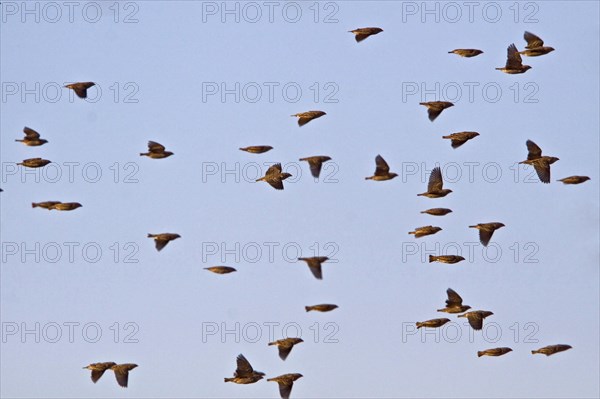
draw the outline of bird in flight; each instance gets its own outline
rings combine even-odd
[[[182,237],[178,234],[170,233],[150,234],[150,233],[146,236],[149,238],[153,238],[155,241],[155,246],[157,251],[161,251],[169,242]]]
[[[286,359],[295,345],[304,342],[301,338],[286,338],[267,343],[269,347],[275,345],[278,347],[279,356],[282,360],[286,360]]]
[[[483,53],[483,51],[476,49],[457,49],[447,52],[451,54],[456,54],[462,57],[471,58],[469,57],[474,57],[478,55]]]
[[[254,370],[248,360],[241,354],[239,354],[236,359],[237,365],[233,378],[224,378],[224,382],[232,382],[238,384],[252,384],[264,378],[265,373]]]
[[[526,30],[524,34],[524,38],[527,43],[526,50],[519,52],[526,56],[532,56],[532,57],[544,55],[556,50],[552,47],[543,46],[545,45],[542,39],[534,34],[527,31]]]
[[[79,98],[87,98],[87,89],[88,89],[96,84],[93,82],[79,82],[70,84],[64,86],[65,88],[72,89]]]
[[[443,139],[451,139],[451,148],[455,149],[461,146],[468,141],[480,135],[476,132],[464,131],[466,132],[460,132],[449,134],[451,135],[442,136]]]
[[[443,180],[441,171],[440,167],[435,167],[432,171],[429,178],[427,190],[426,192],[416,195],[420,196],[424,196],[430,198],[440,198],[446,196],[453,191],[449,189],[443,189]]]
[[[485,246],[487,246],[495,230],[505,227],[504,223],[494,222],[490,223],[482,223],[475,225],[469,226],[469,228],[474,228],[479,230],[480,242]]]
[[[548,156],[543,156],[541,148],[531,140],[527,140],[526,144],[528,151],[528,155],[527,160],[518,163],[521,164],[525,164],[533,166],[539,178],[542,182],[547,184],[550,183],[550,165],[559,160],[559,158]]]
[[[364,40],[370,36],[375,35],[383,31],[383,29],[376,27],[368,27],[364,28],[359,28],[349,31],[351,33],[355,34],[355,38],[356,42],[360,42]]]
[[[292,176],[290,173],[283,173],[282,168],[280,162],[269,167],[264,177],[257,179],[256,182],[262,181],[266,182],[274,188],[278,190],[284,190],[283,180],[284,180]]]
[[[295,114],[291,115],[291,116],[300,118],[298,120],[298,124],[300,127],[303,126],[314,119],[316,119],[325,115],[327,114],[323,111],[315,110],[312,111],[308,111]]]
[[[445,308],[436,310],[439,312],[452,313],[452,314],[457,313],[462,313],[472,308],[467,305],[462,304],[463,300],[461,296],[457,292],[450,288],[446,290],[448,299],[446,300],[446,304]]]
[[[377,154],[375,161],[376,165],[376,169],[373,176],[365,177],[365,180],[370,180],[381,181],[390,180],[398,176],[398,173],[389,172],[390,168],[384,158]]]
[[[102,362],[98,363],[93,363],[87,366],[83,367],[83,369],[86,369],[91,370],[91,378],[93,382],[94,383],[95,383],[101,378],[105,371],[109,369],[117,363],[114,362]]]
[[[140,156],[147,156],[153,159],[159,159],[166,158],[174,154],[173,152],[165,151],[165,147],[159,143],[152,141],[148,141],[148,152],[144,153],[140,153]]]
[[[419,104],[427,107],[429,120],[433,122],[445,109],[454,106],[453,102],[441,101],[433,101],[431,102],[423,102],[419,103]]]
[[[332,159],[328,156],[312,156],[310,157],[300,158],[299,161],[306,161],[308,162],[311,173],[314,178],[319,178],[323,163],[328,161]]]
[[[20,142],[27,146],[40,146],[48,142],[47,140],[43,139],[40,138],[40,134],[36,131],[30,128],[24,126],[23,131],[25,133],[25,137],[21,140],[17,139],[15,139],[16,142]]]
[[[315,257],[302,257],[297,259],[300,261],[305,261],[307,264],[314,277],[320,280],[323,278],[322,273],[322,266],[321,268],[322,263],[326,262],[330,258],[323,256],[319,256]]]
[[[507,59],[505,67],[494,68],[508,74],[520,74],[524,73],[531,68],[531,66],[522,64],[522,59],[515,45],[511,44],[507,50]]]

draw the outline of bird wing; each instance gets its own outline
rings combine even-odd
[[[451,141],[451,147],[455,149],[466,143],[467,140],[466,140],[462,138],[452,138]]]
[[[150,152],[157,153],[161,153],[165,151],[165,147],[162,145],[158,143],[153,141],[149,141],[148,144],[148,148]]]
[[[27,139],[29,139],[36,140],[40,138],[40,134],[36,131],[30,128],[24,126],[23,131],[25,134]]]
[[[450,288],[447,289],[447,294],[448,298],[446,301],[447,306],[461,306],[462,304],[463,299],[461,297],[457,292]]]
[[[547,161],[543,160],[534,164],[534,168],[540,180],[544,183],[550,183],[550,165]]]
[[[443,180],[441,171],[440,167],[437,167],[432,170],[429,180],[428,185],[428,190],[429,192],[442,190],[443,186]]]
[[[320,157],[315,157],[313,158],[309,158],[308,161],[312,176],[316,178],[319,178],[322,167],[322,161]]]
[[[542,47],[544,44],[543,40],[539,37],[538,36],[527,31],[524,34],[524,38],[527,42],[527,47],[525,48],[530,49],[538,47]]]
[[[265,177],[277,176],[277,178],[282,171],[282,168],[280,163],[278,163],[270,166],[266,172]]]
[[[288,399],[290,396],[293,385],[293,381],[283,381],[279,380],[278,383],[279,387],[280,395],[282,399]]]
[[[479,234],[480,242],[485,246],[487,246],[489,243],[493,234],[494,230],[480,229],[479,230]]]
[[[237,377],[247,377],[252,375],[254,371],[251,365],[247,359],[241,354],[239,355],[238,355],[236,360],[237,364],[237,367],[234,376]]]
[[[159,251],[160,251],[168,244],[169,240],[159,239],[155,239],[155,246],[158,252]]]
[[[266,180],[269,185],[278,190],[283,190],[284,188],[283,182],[280,178],[276,177],[274,177]]]
[[[128,385],[128,370],[123,370],[119,368],[118,369],[114,369],[115,377],[119,385],[126,388]]]
[[[441,113],[443,110],[443,108],[432,106],[433,107],[428,107],[428,116],[430,120],[430,121],[434,121]]]
[[[102,376],[106,370],[92,370],[91,374],[91,378],[94,383],[96,383]]]
[[[376,164],[375,176],[387,176],[389,172],[389,166],[385,160],[379,155],[378,155],[375,160]]]
[[[323,278],[322,275],[322,271],[321,262],[318,261],[314,259],[309,259],[307,262],[310,270],[314,276],[316,278],[320,280]]]
[[[506,68],[513,69],[518,69],[522,67],[522,59],[515,45],[513,44],[512,44],[508,47],[507,52],[507,57]]]
[[[467,316],[469,323],[474,330],[481,330],[483,325],[483,316],[478,313],[471,313]]]
[[[290,353],[293,347],[293,345],[289,345],[283,344],[285,345],[279,345],[278,349],[279,353],[279,357],[283,360],[287,360],[286,359]]]
[[[542,156],[542,151],[540,147],[532,141],[527,139],[526,144],[528,151],[528,160],[531,160],[539,158]]]

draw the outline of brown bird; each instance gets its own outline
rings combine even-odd
[[[534,354],[543,354],[547,356],[553,355],[553,354],[572,349],[572,346],[568,345],[560,344],[556,344],[558,345],[550,345],[536,350],[532,350],[531,353]]]
[[[140,156],[147,156],[153,159],[159,159],[166,158],[174,154],[172,153],[174,152],[166,151],[165,152],[165,147],[162,145],[158,143],[153,141],[149,141],[148,144],[148,151],[150,152],[144,153],[140,153]]]
[[[68,88],[74,90],[74,91],[78,97],[82,98],[86,98],[87,96],[87,89],[88,89],[96,84],[93,82],[79,82],[75,83],[69,84],[63,87]]]
[[[311,111],[303,112],[291,115],[291,116],[300,118],[298,120],[298,124],[300,127],[303,126],[312,120],[323,116],[327,114],[325,112],[316,110],[317,111]]]
[[[328,156],[310,156],[312,157],[300,158],[299,161],[308,161],[312,176],[315,178],[319,178],[322,167],[322,164],[327,161],[331,160],[332,159]]]
[[[474,330],[481,330],[483,325],[483,320],[490,316],[494,314],[489,311],[483,311],[477,310],[479,311],[473,311],[458,315],[458,318],[463,317],[467,318],[469,323]]]
[[[571,185],[576,184],[580,184],[591,179],[587,176],[571,176],[562,179],[556,180],[562,182],[565,184],[569,184]]]
[[[452,210],[447,208],[433,208],[423,211],[419,212],[422,213],[427,214],[435,216],[443,216],[447,214],[452,212]]]
[[[476,49],[457,49],[450,51],[447,53],[456,54],[462,57],[468,57],[466,58],[474,57],[478,55],[483,53],[483,51]]]
[[[527,160],[518,163],[521,164],[525,164],[533,166],[540,180],[544,183],[550,183],[550,165],[554,163],[559,160],[559,158],[547,156],[542,156],[542,152],[541,148],[532,141],[527,139],[526,143],[528,151],[528,155]]]
[[[435,261],[443,263],[452,264],[458,263],[459,262],[465,260],[465,258],[461,256],[453,255],[438,255],[440,256],[429,255],[429,263],[431,263]]]
[[[19,139],[15,139],[16,142],[20,142],[27,146],[40,146],[48,142],[47,140],[43,139],[40,138],[40,134],[36,131],[30,128],[24,126],[23,131],[25,135],[24,139],[20,140]]]
[[[436,319],[433,319],[421,322],[416,322],[417,329],[422,328],[420,327],[433,328],[437,328],[441,327],[451,321],[447,318],[440,318]]]
[[[443,139],[451,139],[451,147],[455,149],[463,145],[469,140],[479,136],[479,133],[475,132],[466,131],[464,132],[460,132],[449,134],[451,135],[442,136]]]
[[[507,353],[512,351],[512,349],[507,347],[499,347],[497,348],[489,349],[477,352],[477,356],[479,357],[484,356],[501,356]]]
[[[39,207],[51,210],[54,205],[62,203],[59,201],[45,201],[43,202],[35,203],[34,201],[32,204],[32,208]]]
[[[365,177],[366,180],[372,180],[379,181],[390,180],[398,176],[398,174],[389,172],[389,166],[385,160],[379,155],[377,155],[375,160],[376,164],[376,169],[373,176]]]
[[[454,106],[453,102],[439,101],[434,101],[430,102],[423,102],[419,103],[419,104],[427,107],[429,120],[433,122],[442,112],[445,109]]]
[[[273,381],[278,383],[280,395],[282,399],[289,399],[291,391],[293,386],[293,382],[304,376],[298,373],[289,373],[291,374],[286,374],[278,376],[273,378],[267,379],[267,381]]]
[[[539,56],[547,54],[555,50],[554,48],[544,46],[543,40],[539,37],[529,32],[525,31],[524,38],[527,42],[526,50],[519,53],[528,56]]]
[[[69,211],[74,210],[82,206],[80,203],[76,202],[69,202],[65,203],[59,202],[59,203],[51,205],[48,209],[50,210],[55,209],[53,210],[64,211]]]
[[[122,388],[127,388],[128,384],[129,371],[137,367],[137,364],[121,364],[117,365],[114,365],[109,368],[114,371],[117,382]]]
[[[238,384],[251,384],[256,382],[262,379],[265,375],[265,373],[254,370],[248,360],[241,354],[239,354],[236,359],[237,365],[233,378],[224,378],[224,382],[232,382]]]
[[[50,161],[45,159],[39,158],[29,158],[31,159],[26,159],[21,162],[16,164],[31,168],[40,168],[52,162]]]
[[[146,236],[149,238],[153,238],[155,241],[155,246],[157,250],[157,251],[161,251],[169,242],[182,237],[178,234],[170,233],[150,234],[150,233]]]
[[[439,198],[444,197],[453,191],[449,189],[443,189],[443,180],[441,171],[440,167],[435,167],[432,171],[429,178],[427,191],[423,193],[416,195],[420,196],[424,196],[430,198]]]
[[[265,145],[261,145],[259,146],[251,146],[240,148],[239,149],[239,150],[244,151],[251,153],[255,153],[257,154],[264,153],[274,148],[271,146]]]
[[[82,368],[85,369],[91,370],[91,378],[93,382],[94,383],[95,383],[101,378],[105,371],[109,369],[113,366],[117,364],[113,362],[103,362],[99,363],[93,363],[85,367]]]
[[[485,246],[487,246],[495,230],[496,230],[506,226],[502,223],[496,222],[489,223],[482,223],[475,225],[469,226],[469,228],[475,228],[479,230],[479,234],[480,242]]]
[[[383,29],[376,27],[368,27],[366,28],[358,28],[347,32],[349,32],[355,34],[355,38],[356,42],[360,42],[372,35],[375,35],[383,31]]]
[[[432,226],[430,225],[428,226],[424,226],[415,228],[415,231],[412,231],[407,234],[414,234],[416,239],[425,236],[434,234],[442,230],[442,228],[436,226]]]
[[[286,359],[295,345],[304,342],[301,338],[287,338],[283,339],[268,343],[268,346],[276,345],[278,348],[279,356],[282,360],[286,360]]]
[[[217,274],[226,274],[237,271],[235,268],[226,266],[215,266],[211,267],[203,268]]]
[[[515,45],[511,44],[507,50],[507,59],[505,67],[494,68],[508,74],[521,74],[532,68],[531,66],[522,64],[522,59]]]
[[[446,308],[436,310],[439,312],[452,313],[452,314],[464,312],[472,308],[470,306],[462,304],[463,300],[459,294],[450,288],[446,290],[448,298],[446,301]]]
[[[316,257],[312,257],[298,258],[298,260],[306,262],[308,266],[314,277],[320,280],[322,279],[322,269],[321,264],[330,259],[324,256]]]
[[[269,167],[264,177],[257,179],[256,182],[263,181],[267,182],[269,184],[274,188],[278,190],[284,190],[283,180],[284,180],[292,176],[290,173],[282,173],[282,168],[280,162]]]
[[[312,311],[327,312],[331,311],[337,308],[338,308],[338,306],[334,304],[320,304],[316,305],[310,306],[305,306],[306,313],[307,312]]]

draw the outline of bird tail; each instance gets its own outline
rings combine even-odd
[[[418,103],[421,105],[425,105],[426,107],[427,104],[423,102]]]
[[[235,380],[232,378],[224,378],[224,382],[231,382]]]
[[[265,181],[265,179],[266,178],[262,177],[258,179],[256,179],[256,182],[263,181]]]
[[[365,180],[369,180],[373,179],[373,177],[365,177]]]
[[[148,155],[148,153],[141,153],[138,155],[143,156]]]
[[[276,343],[274,342],[270,342],[269,341],[268,346],[276,345]]]
[[[438,258],[432,255],[429,255],[429,263],[435,262],[434,261]]]
[[[423,325],[423,323],[421,322],[416,322],[416,325],[417,329],[421,328]]]
[[[148,238],[152,238],[156,236],[153,234],[148,233],[147,236]]]
[[[416,236],[416,231],[412,231],[407,234],[415,234]]]
[[[484,355],[484,351],[478,351],[477,354],[478,357],[480,357]]]
[[[312,310],[312,306],[305,306],[306,313],[307,312],[308,312]]]
[[[444,312],[447,310],[443,309],[438,309],[437,312]]]
[[[501,70],[504,68],[495,68],[495,70]]]
[[[473,226],[469,226],[469,228],[477,228],[477,226],[475,225],[471,225]]]
[[[531,353],[534,354],[541,353],[537,350],[532,350]]]
[[[38,203],[32,202],[32,208],[38,207],[40,205]]]

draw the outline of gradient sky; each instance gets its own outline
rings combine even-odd
[[[195,1],[75,2],[71,11],[62,3],[28,2],[29,15],[21,2],[1,2],[1,196],[1,396],[10,397],[65,398],[279,397],[276,383],[263,381],[248,386],[222,383],[233,373],[239,352],[268,377],[296,371],[305,375],[293,387],[292,397],[599,397],[599,3],[594,1],[474,2],[471,16],[465,3],[368,1],[226,3],[233,14],[223,13],[224,3]],[[440,317],[447,287],[454,288],[472,308],[494,311],[483,331],[474,333],[452,314],[453,324],[427,335],[413,332],[414,322]],[[523,60],[534,68],[521,75],[507,75],[493,69],[504,65],[509,43],[523,49],[526,29],[540,36],[557,51]],[[546,154],[561,158],[552,167],[552,184],[541,184],[525,165],[527,138],[536,142]],[[83,365],[104,361],[137,364],[126,390],[118,387],[110,371],[95,385]],[[452,194],[442,199],[417,198],[435,164],[440,165]],[[269,343],[269,324],[277,339],[299,327],[303,340],[283,363]],[[281,162],[292,175],[281,192],[254,181],[272,162]],[[381,154],[400,177],[384,183],[363,180],[373,173],[375,155]],[[486,251],[469,225],[494,221],[504,222]],[[296,257],[316,254],[332,257],[323,267],[324,281],[317,281]],[[31,201],[78,201],[84,206],[70,213],[31,209]],[[149,140],[159,141],[176,155],[160,161],[139,156]],[[38,148],[15,143],[25,125],[37,130],[50,143]],[[432,123],[420,101],[449,100],[456,104]],[[481,135],[455,151],[442,135],[467,129]],[[330,155],[318,183],[299,157]],[[158,253],[146,233],[176,232],[183,236]],[[456,265],[426,263],[426,255],[459,252],[468,259]],[[75,81],[96,81],[85,101],[60,86]],[[328,114],[299,129],[291,113],[320,109]],[[529,351],[558,342],[574,346],[572,350],[547,358]],[[39,156],[55,162],[38,171],[15,168],[15,162]],[[385,31],[356,44],[349,29],[378,25]],[[515,351],[499,358],[476,358],[477,350],[509,345]],[[438,234],[416,240],[407,232],[429,223],[444,228]],[[331,313],[305,313],[304,305],[335,303],[340,307]],[[447,53],[454,48],[480,48],[485,54],[469,59]],[[573,175],[589,175],[592,181],[568,187],[554,180]],[[275,150],[259,155],[240,152],[239,146],[270,144]],[[234,266],[239,272],[220,276],[202,269],[214,265]],[[455,212],[441,218],[418,213],[432,207],[449,207]]]

